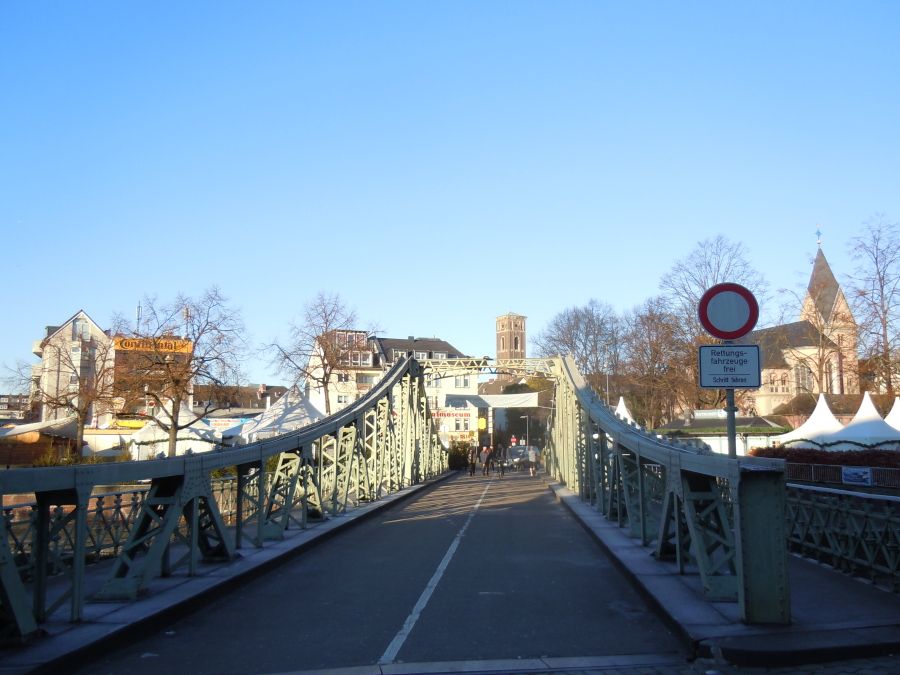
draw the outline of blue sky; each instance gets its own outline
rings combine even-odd
[[[82,307],[103,326],[116,311],[130,315],[144,294],[164,299],[216,285],[240,308],[254,344],[284,336],[287,324],[318,291],[337,293],[357,312],[362,329],[376,322],[387,337],[440,336],[471,355],[494,354],[494,317],[510,311],[527,315],[532,337],[559,311],[595,298],[624,311],[658,292],[659,277],[701,240],[721,234],[746,245],[752,262],[775,288],[799,288],[808,278],[819,226],[825,252],[839,278],[851,271],[847,242],[874,213],[900,221],[900,46],[900,2],[752,2],[492,2],[0,3],[0,218],[6,287],[0,364],[31,360],[30,347],[46,325],[62,322]],[[247,367],[250,381],[279,381],[259,360]]]

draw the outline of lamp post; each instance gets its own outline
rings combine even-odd
[[[528,415],[524,415],[519,418],[521,418],[526,420],[526,446],[530,446],[529,425],[529,417]]]

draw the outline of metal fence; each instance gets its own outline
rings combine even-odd
[[[884,467],[844,467],[840,465],[830,465],[795,463],[785,463],[785,476],[787,480],[815,483],[827,483],[841,485],[845,485],[844,474],[844,468],[864,469],[871,480],[871,486],[885,488],[900,489],[900,469]]]
[[[787,517],[789,545],[792,551],[827,564],[836,569],[866,579],[895,591],[900,591],[900,497],[825,488],[787,484]]]

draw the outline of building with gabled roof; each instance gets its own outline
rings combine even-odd
[[[771,415],[775,409],[787,404],[797,396],[823,393],[841,395],[859,394],[859,370],[857,352],[858,328],[847,300],[820,247],[817,252],[798,321],[752,332],[739,342],[747,344],[760,344],[761,388],[747,393],[742,406],[760,415]]]

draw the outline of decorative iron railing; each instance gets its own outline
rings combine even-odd
[[[569,357],[556,361],[556,402],[547,467],[554,477],[646,545],[653,546],[658,559],[676,561],[679,571],[699,573],[705,595],[710,600],[738,601],[742,619],[749,623],[789,623],[790,599],[788,584],[783,461],[750,457],[735,459],[700,451],[697,447],[665,439],[619,418],[591,390]]]
[[[110,574],[95,600],[133,600],[155,578],[184,565],[194,575],[200,561],[230,561],[245,540],[260,548],[268,540],[281,538],[291,522],[303,527],[309,514],[326,517],[438,475],[447,469],[447,455],[431,422],[420,364],[411,359],[398,362],[363,398],[336,414],[300,430],[241,447],[176,458],[105,464],[0,471],[0,496],[34,494],[33,504],[3,507],[0,531],[8,545],[0,547],[0,641],[17,640],[36,632],[39,623],[68,602],[72,622],[83,616],[85,565],[104,558],[112,559]],[[211,477],[225,469],[235,478],[221,482]],[[53,575],[63,576],[65,583],[48,584]]]
[[[788,484],[787,489],[787,519],[790,548],[798,554],[815,559],[841,571],[864,578],[895,591],[900,591],[900,497]]]

